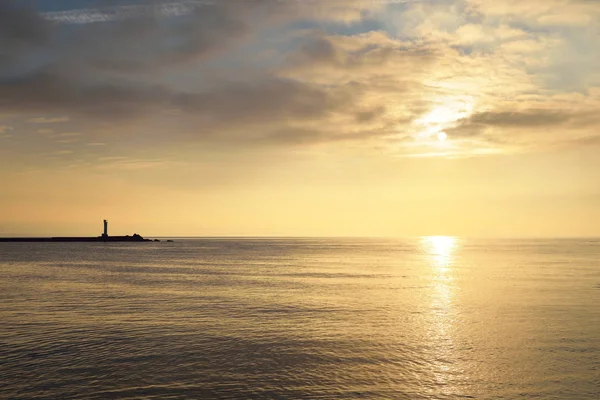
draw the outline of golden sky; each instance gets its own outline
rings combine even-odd
[[[268,0],[178,1],[1,1],[0,7],[0,235],[95,235],[101,232],[103,218],[109,218],[111,234],[198,236],[403,236],[426,235],[496,236],[599,236],[600,232],[600,2],[587,0],[337,1]]]

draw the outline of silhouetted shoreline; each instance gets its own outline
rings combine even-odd
[[[124,236],[108,236],[108,222],[105,218],[103,221],[103,232],[100,236],[94,237],[12,237],[0,238],[0,242],[153,242],[161,242],[157,239],[146,239],[136,233],[131,236],[128,235]],[[168,240],[169,243],[172,240]]]
[[[40,237],[36,238],[28,237],[18,237],[0,238],[0,242],[152,242],[153,240],[144,238],[139,235],[135,234],[132,236],[109,236],[87,237]]]

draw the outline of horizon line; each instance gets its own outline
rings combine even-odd
[[[566,239],[582,239],[586,240],[593,239],[600,239],[600,235],[596,236],[581,236],[577,235],[569,236],[488,236],[456,235],[429,234],[431,235],[416,235],[396,236],[374,235],[367,235],[363,236],[359,235],[181,235],[141,235],[145,238],[186,239],[369,239],[392,240],[398,240],[415,239],[431,237],[449,237],[468,240],[471,239],[520,239],[533,240]],[[0,236],[0,238],[14,237],[21,238],[56,237],[81,237],[76,235],[49,235],[14,234],[8,233]],[[112,235],[115,236],[124,236],[122,235]]]

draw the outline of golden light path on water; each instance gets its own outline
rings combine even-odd
[[[431,312],[427,334],[431,344],[433,373],[437,384],[449,395],[455,394],[460,390],[452,383],[455,378],[465,373],[457,362],[455,351],[455,315],[454,304],[455,289],[453,269],[455,262],[455,254],[459,245],[459,241],[456,237],[444,236],[421,237],[421,247],[431,268],[430,272],[431,282]]]
[[[422,238],[422,245],[424,249],[430,257],[432,263],[440,272],[445,273],[449,270],[453,262],[453,256],[457,246],[458,246],[458,240],[456,237],[444,236],[430,236]]]

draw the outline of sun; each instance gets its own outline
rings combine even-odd
[[[430,110],[419,118],[414,121],[419,138],[425,143],[440,147],[447,147],[451,138],[445,131],[454,127],[462,120],[472,115],[474,108],[474,100],[467,97],[460,98],[454,97],[447,97],[435,99]]]

